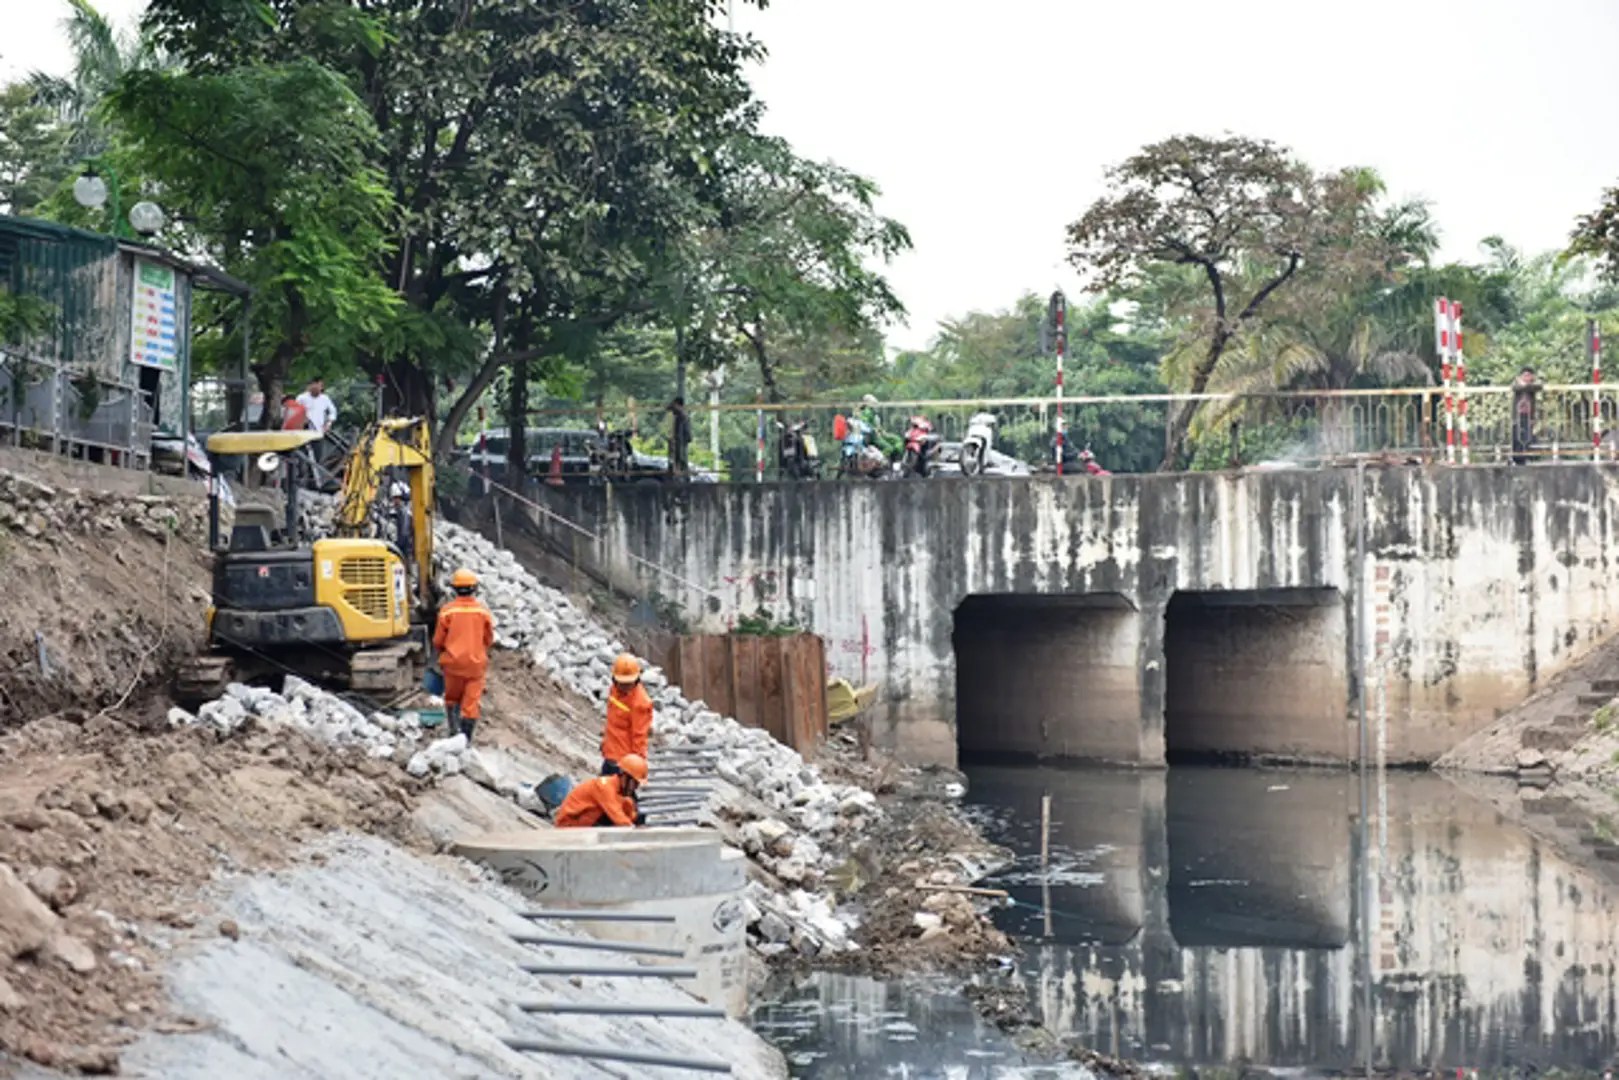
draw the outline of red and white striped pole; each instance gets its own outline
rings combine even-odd
[[[1452,394],[1452,374],[1449,329],[1450,313],[1448,299],[1441,297],[1435,301],[1435,317],[1436,351],[1441,363],[1445,425],[1446,461],[1452,465],[1455,461],[1455,447],[1454,442],[1455,430],[1454,402]]]
[[[1063,475],[1063,467],[1065,432],[1065,421],[1063,407],[1064,379],[1064,363],[1066,343],[1066,299],[1063,293],[1059,290],[1054,292],[1051,301],[1051,309],[1054,323],[1056,364],[1055,375],[1056,421],[1056,437],[1055,446],[1056,472],[1059,477]]]
[[[1451,302],[1451,339],[1456,358],[1456,376],[1458,387],[1458,423],[1460,430],[1461,461],[1463,465],[1470,463],[1469,428],[1466,365],[1463,341],[1462,318],[1462,306],[1460,302]]]
[[[1596,320],[1590,319],[1587,326],[1588,350],[1590,354],[1593,386],[1592,399],[1592,439],[1594,460],[1600,460],[1602,456],[1602,422],[1600,385],[1601,379],[1601,334]]]

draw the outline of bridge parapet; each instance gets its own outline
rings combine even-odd
[[[720,629],[763,606],[826,637],[832,674],[883,684],[878,738],[914,761],[954,762],[958,747],[1161,765],[1172,752],[1262,754],[1336,762],[1356,757],[1361,700],[1390,762],[1428,761],[1493,719],[1619,628],[1619,596],[1608,586],[1619,511],[1619,472],[1597,463],[1528,467],[1287,469],[1135,476],[608,488],[550,493],[561,511],[599,535],[593,568],[618,586],[677,603],[696,629]]]

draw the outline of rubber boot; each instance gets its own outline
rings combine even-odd
[[[462,717],[460,721],[460,732],[464,735],[469,746],[472,742],[474,730],[478,719]]]
[[[461,714],[459,704],[451,704],[447,703],[445,707],[446,721],[445,737],[452,737],[459,732],[461,724]]]

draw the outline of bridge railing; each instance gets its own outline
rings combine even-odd
[[[1447,461],[1447,437],[1462,461],[1462,431],[1459,412],[1448,429],[1444,391],[1440,387],[1337,391],[1068,397],[1062,402],[1068,440],[1078,448],[1094,447],[1103,466],[1122,429],[1160,449],[1168,411],[1197,405],[1192,432],[1199,465],[1210,467],[1278,460],[1313,463],[1384,454]],[[849,416],[863,407],[859,399],[840,402],[689,404],[692,433],[687,460],[704,478],[734,481],[777,480],[781,425],[805,421],[817,444],[825,477],[835,471],[839,448],[832,439],[836,416]],[[948,445],[964,438],[972,416],[981,411],[997,415],[995,449],[1035,469],[1047,468],[1052,458],[1058,402],[1052,397],[881,401],[872,409],[884,431],[902,436],[911,415],[926,415]],[[672,418],[663,405],[627,401],[596,407],[552,407],[530,411],[531,468],[541,473],[559,431],[632,430],[646,473],[655,474],[669,450]],[[1592,400],[1600,402],[1605,456],[1614,456],[1613,430],[1619,426],[1619,399],[1590,384],[1549,385],[1538,395],[1531,457],[1556,459],[1594,456]],[[1474,462],[1502,461],[1512,456],[1514,406],[1510,386],[1473,386],[1467,391],[1467,457]]]

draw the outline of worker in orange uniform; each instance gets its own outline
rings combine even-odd
[[[603,761],[601,775],[611,775],[617,770],[617,763],[627,754],[637,754],[644,760],[648,754],[648,744],[653,718],[653,703],[641,680],[641,667],[637,658],[623,653],[615,661],[612,674],[613,684],[608,694],[605,728],[601,746]]]
[[[491,611],[477,598],[478,578],[472,571],[462,568],[455,571],[451,583],[456,596],[440,610],[433,642],[444,677],[444,696],[449,731],[462,733],[470,744],[481,709],[481,699],[485,686],[488,663],[488,651],[494,640],[494,623]]]
[[[644,758],[636,754],[626,754],[618,760],[616,774],[593,777],[573,788],[554,814],[554,824],[559,828],[645,825],[645,814],[639,811],[634,795],[648,775],[648,767]]]

